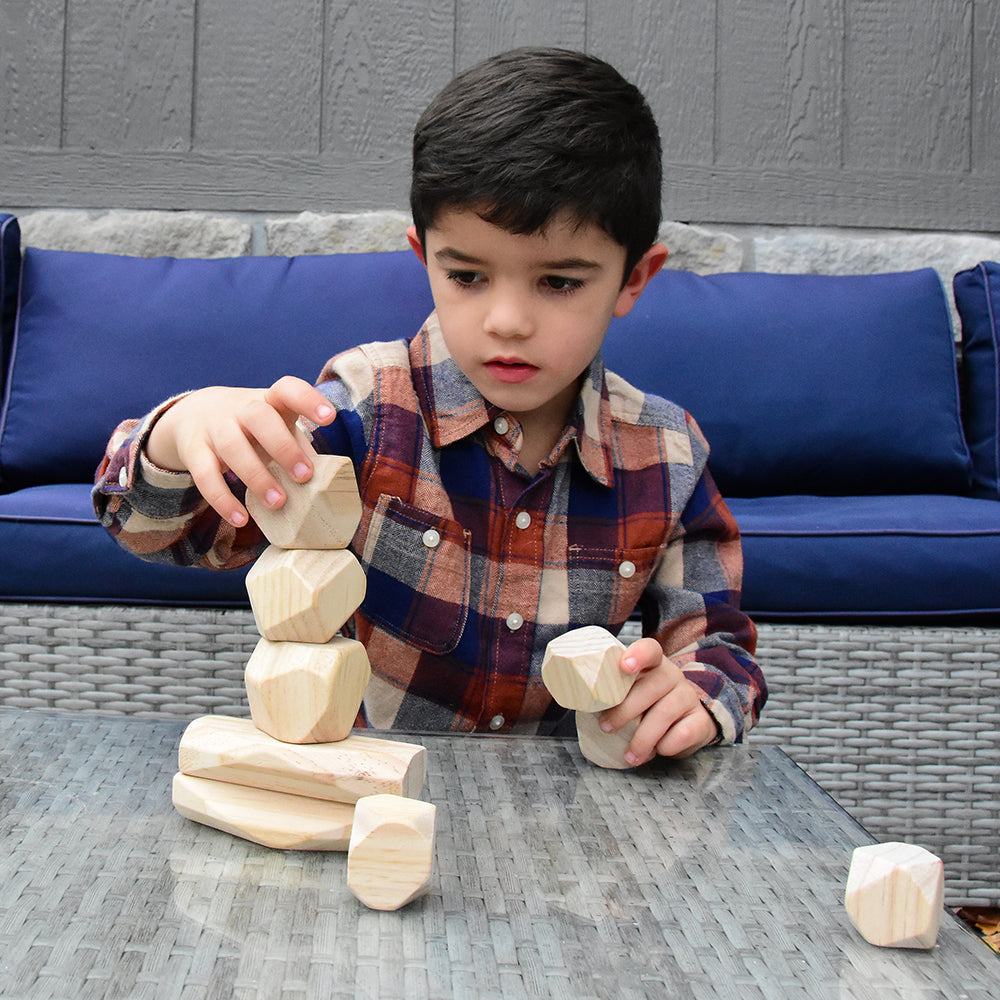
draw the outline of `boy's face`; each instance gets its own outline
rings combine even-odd
[[[627,315],[647,282],[666,260],[666,249],[658,244],[651,248],[622,286],[626,250],[596,225],[580,225],[568,214],[557,215],[543,232],[519,236],[485,221],[472,209],[443,209],[427,232],[422,246],[411,226],[410,242],[427,267],[431,289],[445,342],[454,360],[487,400],[516,416],[527,428],[538,421],[563,425],[578,394],[579,379],[600,348],[612,316]]]

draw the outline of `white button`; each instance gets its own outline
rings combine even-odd
[[[429,548],[435,548],[440,542],[440,535],[438,531],[434,529],[428,529],[423,533],[422,540],[424,545]]]
[[[513,612],[506,618],[506,624],[509,630],[516,631],[523,625],[523,618],[518,612]]]
[[[505,720],[502,715],[496,715],[489,721],[489,728],[495,731],[500,729],[503,727]]]
[[[509,429],[509,422],[505,417],[500,416],[495,419],[493,427],[498,435],[505,435]]]
[[[526,511],[520,511],[515,518],[515,523],[518,528],[523,530],[529,527],[531,523],[531,515]]]
[[[122,488],[126,488],[128,484],[128,473],[127,469],[124,465],[120,470],[119,479],[119,483]]]
[[[636,569],[635,564],[627,560],[621,563],[618,568],[619,575],[624,579],[628,579],[635,575]]]

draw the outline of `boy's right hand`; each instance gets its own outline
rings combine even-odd
[[[284,491],[266,466],[275,460],[296,482],[307,482],[314,470],[302,435],[296,432],[296,421],[302,416],[318,425],[328,425],[336,415],[332,404],[314,387],[300,378],[285,376],[266,389],[213,386],[193,392],[166,410],[155,422],[145,445],[146,456],[154,465],[167,470],[188,472],[202,496],[226,521],[240,528],[250,519],[246,509],[231,492],[223,474],[229,469],[270,508],[279,509],[285,501]]]

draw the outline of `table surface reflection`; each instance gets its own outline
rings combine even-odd
[[[775,747],[720,748],[632,772],[605,771],[586,764],[571,740],[396,734],[428,747],[428,780],[423,796],[438,805],[435,870],[429,894],[396,913],[369,911],[347,891],[344,854],[272,851],[185,820],[171,808],[170,788],[183,722],[0,709],[0,996],[7,998],[324,998],[633,998],[984,999],[999,995],[1000,962],[972,933],[946,912],[937,946],[931,953],[874,948],[857,935],[842,905],[851,851],[872,838]]]

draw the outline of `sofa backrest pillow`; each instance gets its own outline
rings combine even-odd
[[[424,270],[412,252],[219,259],[140,258],[27,248],[24,254],[20,303],[6,395],[0,418],[0,473],[4,490],[53,482],[91,481],[110,433],[122,418],[142,415],[160,401],[183,390],[215,384],[266,385],[288,372],[313,382],[330,356],[360,342],[413,336],[433,307]]]
[[[962,326],[962,363],[961,376],[963,411],[967,437],[973,461],[973,491],[976,495],[996,500],[1000,499],[1000,355],[1000,264],[986,261],[956,274],[953,281],[954,295]]]
[[[711,443],[710,467],[724,495],[746,497],[780,495],[962,494],[968,491],[971,466],[961,424],[953,333],[944,287],[932,268],[902,273],[846,276],[739,273],[705,276],[666,270],[656,276],[628,316],[614,321],[604,351],[608,366],[642,389],[666,396],[690,411]]]
[[[13,216],[0,213],[0,399],[2,399],[5,379],[13,339],[20,267],[20,234],[17,219]]]

